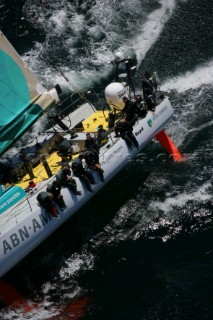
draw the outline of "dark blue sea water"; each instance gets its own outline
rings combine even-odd
[[[93,88],[98,92],[113,76],[108,63],[113,57],[113,52],[120,48],[137,62],[138,66],[134,81],[138,89],[142,72],[146,69],[157,70],[162,82],[162,89],[166,91],[175,110],[175,116],[166,130],[185,157],[184,163],[175,163],[169,159],[160,145],[154,141],[147,147],[141,162],[133,161],[66,224],[7,275],[2,279],[32,305],[32,310],[23,310],[21,304],[15,307],[1,304],[0,319],[49,319],[122,320],[208,320],[213,319],[213,165],[212,159],[213,137],[213,33],[212,28],[213,4],[211,0],[84,0],[0,0],[0,28],[42,83],[48,87],[57,82],[66,90],[70,89],[63,77],[55,70],[55,66],[61,67],[68,77],[84,90]]]

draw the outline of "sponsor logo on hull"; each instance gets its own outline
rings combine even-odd
[[[30,224],[26,226],[25,224],[21,227],[15,232],[6,237],[2,242],[1,253],[1,255],[6,255],[19,246],[25,241],[30,239],[31,238],[38,232],[47,224],[53,219],[51,216],[46,213],[44,214],[40,214],[38,218],[34,218],[32,219]]]

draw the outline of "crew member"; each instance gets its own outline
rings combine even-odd
[[[97,134],[97,140],[100,147],[106,140],[107,142],[108,137],[107,136],[108,133],[107,132],[103,127],[102,125],[99,125]]]
[[[89,149],[93,149],[97,151],[98,152],[99,152],[100,146],[100,145],[97,139],[91,136],[90,133],[87,133],[86,136],[85,144],[85,148]]]
[[[104,182],[104,177],[103,173],[104,171],[101,166],[99,162],[99,156],[97,152],[95,150],[91,149],[92,150],[86,150],[82,153],[82,157],[85,159],[86,163],[91,170],[97,171],[99,175],[102,182]]]
[[[122,114],[126,115],[125,116],[125,119],[133,125],[134,125],[136,120],[135,115],[136,111],[135,104],[125,96],[124,98],[123,96],[123,101],[125,104],[124,108],[122,110]]]
[[[157,84],[150,73],[147,71],[145,71],[143,77],[142,82],[142,86],[144,99],[146,99],[149,95],[153,95],[154,94],[155,96],[155,91],[157,88]]]
[[[55,217],[58,217],[58,214],[57,209],[53,201],[53,197],[52,193],[43,191],[38,194],[37,199],[40,205],[46,210],[48,214],[50,214]]]
[[[69,189],[77,195],[81,195],[81,191],[78,191],[77,188],[77,184],[75,180],[71,175],[71,171],[69,167],[68,166],[64,166],[56,175],[56,178],[57,180],[60,184],[62,186],[68,187]]]
[[[114,137],[119,137],[119,133],[121,137],[121,138],[125,140],[128,146],[132,149],[132,142],[137,149],[139,148],[139,146],[138,142],[133,133],[133,128],[131,124],[125,119],[121,119],[116,123],[115,130],[116,136]]]
[[[147,113],[146,107],[145,103],[142,98],[141,95],[136,95],[135,98],[135,103],[134,101],[136,113],[139,118],[145,118]]]
[[[147,109],[153,111],[155,111],[155,109],[156,101],[155,103],[156,98],[156,94],[157,84],[153,77],[152,76],[148,71],[145,71],[143,78],[142,83],[143,96],[145,101],[147,105]]]
[[[46,190],[48,190],[46,191],[52,193],[53,197],[53,200],[58,204],[61,209],[65,209],[66,206],[62,195],[61,192],[61,186],[59,182],[60,181],[55,180],[50,184],[48,185]]]
[[[71,160],[72,158],[73,148],[72,150],[72,145],[71,141],[65,138],[64,139],[61,143],[60,143],[58,147],[58,151],[57,154],[62,158],[62,162],[63,161]]]
[[[86,186],[88,191],[91,192],[92,192],[92,190],[90,186],[90,182],[91,184],[95,184],[95,180],[92,174],[89,170],[86,170],[83,166],[82,162],[83,156],[81,153],[79,156],[75,158],[72,162],[72,170],[75,176],[76,176],[84,182]]]
[[[107,118],[108,123],[108,127],[109,129],[113,129],[115,124],[115,114],[114,113],[110,111],[108,114],[108,120]]]

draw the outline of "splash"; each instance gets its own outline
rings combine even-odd
[[[67,75],[79,86],[86,89],[94,85],[97,81],[97,76],[100,80],[108,77],[112,71],[108,64],[113,58],[113,52],[119,50],[123,50],[126,55],[136,55],[139,64],[158,38],[163,29],[165,24],[172,15],[176,5],[176,0],[161,0],[157,3],[151,4],[146,1],[134,0],[130,2],[127,0],[121,1],[101,0],[91,3],[90,1],[67,3],[67,0],[56,1],[52,4],[38,4],[29,0],[25,7],[30,22],[33,23],[46,34],[46,38],[43,44],[37,43],[25,56],[27,61],[45,83],[57,78],[57,74],[51,65],[45,64],[44,58],[53,64],[55,63],[66,69]],[[57,81],[60,85],[66,86],[62,78],[58,77]],[[56,56],[59,61],[54,61]]]
[[[212,195],[210,191],[209,193],[209,188],[211,187],[211,183],[209,182],[205,182],[199,189],[194,191],[195,192],[185,192],[184,194],[180,193],[175,197],[174,196],[170,197],[168,196],[165,201],[161,202],[154,202],[150,203],[150,209],[155,211],[156,210],[161,210],[165,214],[171,212],[172,208],[182,208],[186,207],[188,201],[195,201],[202,202],[207,201],[212,199]]]
[[[69,296],[70,302],[62,305],[58,302],[57,308],[52,308],[51,304],[46,301],[42,306],[36,303],[32,303],[32,302],[26,299],[13,287],[7,283],[0,279],[0,294],[1,300],[6,306],[10,308],[10,312],[9,317],[15,319],[44,319],[53,320],[58,319],[58,317],[65,319],[71,319],[76,320],[81,318],[85,313],[89,303],[89,297],[86,295],[82,296],[78,296],[79,292],[77,292],[77,295],[73,297]],[[49,315],[47,314],[48,308],[51,308],[51,313],[49,310]],[[51,286],[50,290],[53,290],[53,286]]]
[[[64,309],[60,312],[60,314],[46,319],[49,320],[58,320],[60,316],[60,319],[69,320],[67,319],[77,320],[83,317],[85,313],[89,302],[89,298],[86,296],[83,297],[79,298],[74,301],[73,301],[66,305]]]
[[[137,59],[139,63],[139,65],[146,55],[148,51],[153,45],[159,37],[166,23],[171,17],[174,10],[176,6],[176,1],[174,0],[163,0],[159,2],[161,6],[160,9],[158,9],[154,11],[147,17],[147,21],[142,25],[141,30],[137,33],[139,34],[137,37],[133,38],[133,46],[137,56]]]
[[[23,297],[14,287],[0,279],[0,294],[1,300],[4,304],[8,306],[12,309],[15,310],[20,309],[18,310],[22,310],[23,314],[26,314],[33,310],[37,308],[37,304],[36,303],[32,303]]]
[[[75,254],[74,254],[66,260],[66,267],[63,267],[60,271],[60,276],[64,281],[64,279],[68,279],[71,277],[75,276],[81,270],[90,270],[93,268],[95,259],[92,253],[88,253],[87,251],[80,254],[81,253]]]
[[[197,89],[201,87],[201,86],[210,85],[212,86],[213,80],[213,60],[211,60],[211,61],[203,65],[199,65],[196,70],[187,72],[183,75],[178,76],[168,80],[168,81],[162,84],[161,89],[164,91],[168,91],[175,90],[180,93],[186,92],[187,91],[191,89]]]

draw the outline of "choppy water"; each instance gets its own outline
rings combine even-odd
[[[187,319],[213,319],[213,228],[212,224],[213,210],[212,131],[213,127],[213,35],[212,26],[213,6],[212,1],[162,0],[134,0],[130,1],[102,0],[87,1],[0,0],[0,24],[3,31],[29,66],[44,84],[48,86],[57,82],[68,91],[68,85],[58,72],[54,69],[54,65],[60,66],[72,80],[82,88],[93,88],[97,89],[112,78],[112,72],[107,63],[113,58],[113,52],[120,47],[137,61],[138,67],[134,80],[136,84],[143,70],[148,69],[157,71],[162,81],[162,89],[167,91],[176,112],[173,120],[166,130],[187,159],[184,163],[176,164],[167,157],[158,143],[152,142],[146,149],[141,161],[132,162],[74,217],[16,268],[5,276],[3,280],[8,283],[33,305],[32,309],[23,311],[22,306],[8,308],[1,304],[0,319],[74,319],[101,320],[116,319],[128,320]]]

